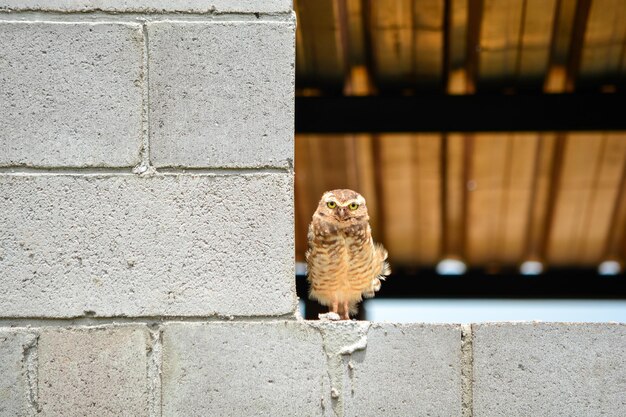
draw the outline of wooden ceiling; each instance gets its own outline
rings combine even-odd
[[[558,134],[517,133],[497,134],[341,135],[299,135],[296,141],[296,243],[298,260],[302,260],[306,245],[306,229],[323,191],[337,188],[352,188],[362,193],[367,199],[375,238],[385,244],[396,264],[431,266],[445,256],[459,256],[472,266],[496,268],[518,264],[529,259],[546,261],[550,266],[593,266],[606,259],[624,260],[626,253],[626,135],[622,133],[584,133]]]
[[[431,267],[444,257],[453,256],[466,260],[470,266],[496,271],[529,260],[541,260],[549,266],[595,266],[607,259],[626,261],[626,132],[552,132],[444,134],[438,132],[413,134],[296,135],[296,259],[303,260],[308,222],[323,191],[336,188],[353,188],[367,198],[375,239],[385,244],[395,265]],[[412,95],[424,93],[456,94],[505,93],[620,92],[626,84],[626,0],[295,0],[298,17],[297,42],[297,92],[301,95]]]
[[[531,90],[555,93],[585,89],[590,90],[614,91],[626,87],[626,1],[617,0],[294,0],[294,6],[298,17],[297,40],[297,83],[300,93],[341,92],[351,95],[362,95],[390,92],[410,93],[424,91],[438,91],[453,94],[464,94],[485,91],[513,92]]]

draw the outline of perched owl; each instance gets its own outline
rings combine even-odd
[[[310,284],[310,298],[318,300],[322,305],[329,306],[330,311],[337,313],[344,319],[349,319],[349,315],[357,312],[356,304],[364,297],[370,298],[380,289],[381,281],[391,272],[387,261],[387,251],[379,244],[374,244],[369,223],[369,217],[365,199],[357,192],[347,189],[339,189],[324,193],[314,214],[308,232],[309,249],[306,254],[308,269],[308,280]]]

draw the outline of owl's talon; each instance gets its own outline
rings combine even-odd
[[[344,301],[343,304],[343,313],[342,318],[346,320],[350,320],[349,313],[349,303],[346,301]]]

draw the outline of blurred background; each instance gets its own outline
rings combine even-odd
[[[515,320],[590,321],[626,321],[626,94],[626,2],[622,0],[293,0],[297,16],[295,194],[297,285],[304,316],[315,319],[321,310],[317,303],[308,301],[304,264],[307,228],[322,192],[339,187],[357,190],[367,198],[374,238],[388,249],[393,272],[375,299],[364,303],[359,317],[373,320],[451,322]]]

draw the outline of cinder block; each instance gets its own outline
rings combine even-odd
[[[0,10],[5,9],[18,11],[22,10],[45,11],[76,12],[103,11],[120,13],[129,12],[155,13],[164,12],[201,13],[231,13],[235,12],[250,13],[256,12],[263,13],[282,13],[292,11],[292,0],[213,0],[209,1],[201,0],[178,0],[174,2],[167,0],[152,0],[148,1],[142,0],[48,0],[0,0]]]
[[[185,23],[168,21],[148,24],[150,81],[151,159],[155,166],[208,167],[287,167],[293,158],[295,26],[293,22],[197,22]]]
[[[491,416],[606,416],[622,417],[626,414],[626,324],[573,324],[529,323],[519,324],[504,323],[473,325],[474,371],[474,417]]]
[[[344,393],[346,400],[345,404],[346,416],[452,416],[456,417],[461,415],[461,327],[453,325],[389,324],[372,324],[367,334],[367,347],[363,350],[356,350],[350,357],[348,367],[348,386],[351,390]]]
[[[150,338],[147,328],[142,326],[113,326],[104,328],[46,329],[41,332],[39,343],[39,366],[38,370],[39,384],[39,404],[43,415],[66,416],[92,416],[97,417],[116,416],[148,416],[148,406],[147,353],[150,346]]]
[[[0,289],[0,315],[7,317],[130,316],[283,315],[295,310],[295,295],[293,250],[292,175],[287,173],[235,175],[160,175],[145,177],[130,175],[0,175]]]
[[[305,416],[322,415],[324,403],[329,409],[329,382],[321,335],[317,330],[301,322],[240,322],[234,323],[217,322],[213,323],[185,323],[168,325],[163,332],[163,416]]]
[[[141,25],[133,23],[80,23],[0,21],[0,138],[0,166],[18,165],[52,167],[85,167],[132,166],[140,162],[139,155],[142,144],[142,129],[143,37]]]
[[[36,335],[22,331],[0,329],[0,416],[26,416],[36,414],[33,395],[37,391],[29,383],[29,371],[28,356],[36,344]],[[29,370],[36,373],[34,368]]]

